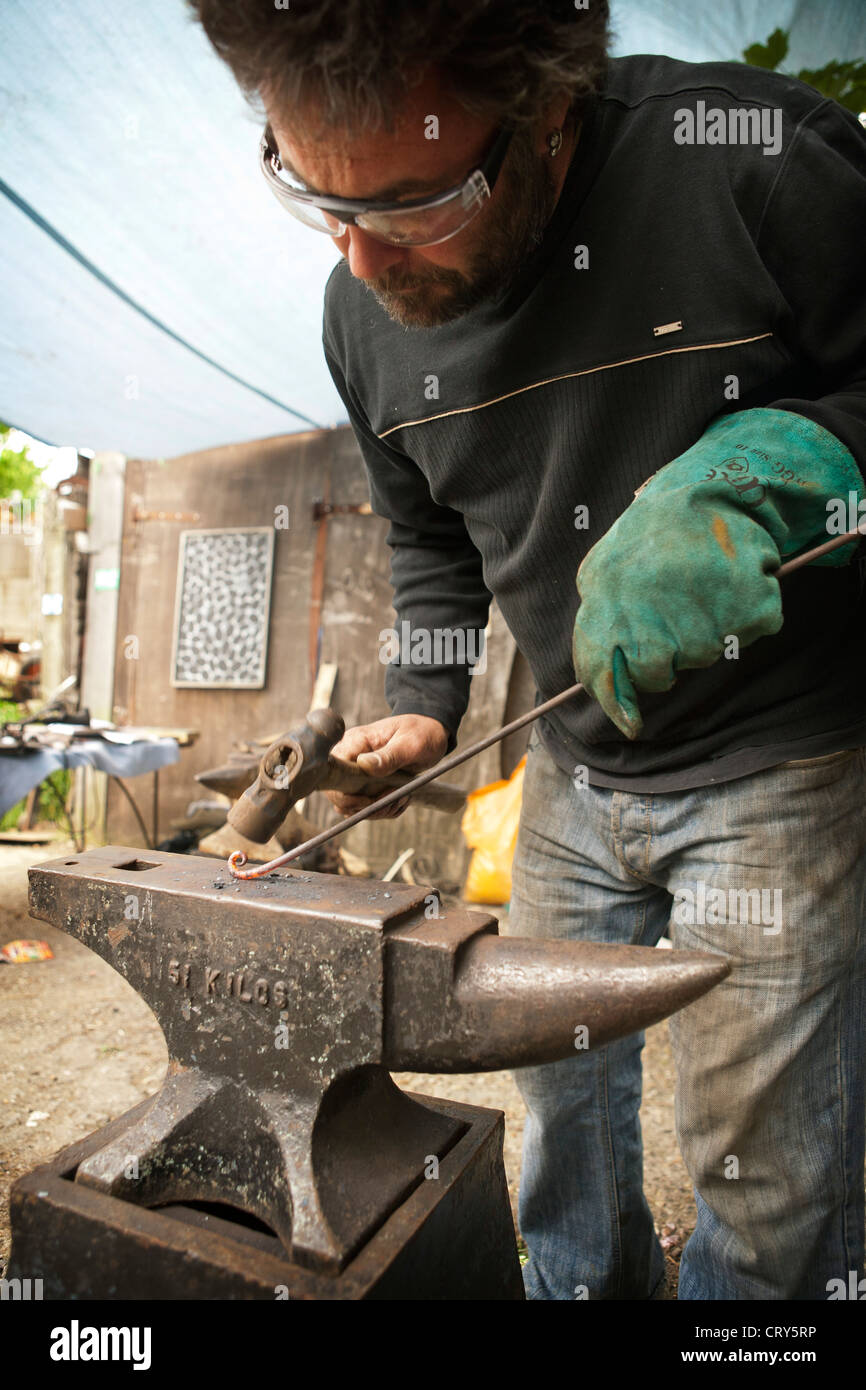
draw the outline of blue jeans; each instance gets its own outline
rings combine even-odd
[[[731,782],[667,794],[631,793],[582,786],[556,766],[534,730],[530,743],[513,877],[508,934],[654,945],[666,933],[676,946],[726,952],[733,963],[729,979],[671,1019],[678,1143],[695,1188],[698,1223],[681,1256],[680,1299],[827,1299],[828,1281],[862,1273],[864,1250],[864,1132],[866,1117],[866,748],[775,767]],[[642,1033],[602,1048],[513,1073],[527,1107],[519,1206],[520,1226],[530,1254],[523,1274],[530,1299],[647,1299],[660,1289],[665,1263],[643,1192],[640,1118]]]

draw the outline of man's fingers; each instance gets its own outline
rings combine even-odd
[[[372,774],[380,774],[390,769],[391,760],[388,755],[375,751],[360,752],[356,760],[359,767]]]
[[[438,762],[447,745],[447,732],[438,720],[422,716],[407,715],[393,717],[348,730],[332,751],[337,758],[355,764],[360,772],[372,778],[384,777],[401,770],[409,773],[426,769]],[[329,799],[341,815],[350,815],[369,806],[375,798],[330,790]],[[395,818],[405,810],[408,800],[375,813],[374,818]]]
[[[575,626],[573,645],[573,659],[575,672],[589,693],[599,704],[613,724],[630,740],[636,739],[642,730],[643,722],[638,703],[637,692],[625,657],[619,645],[613,648],[595,643],[584,633],[579,616]]]
[[[361,753],[356,760],[359,767],[372,775],[384,776],[398,770],[407,769],[426,754],[429,762],[429,748],[423,736],[417,733],[398,732],[377,750]]]
[[[326,796],[341,816],[348,816],[370,804],[373,798],[352,795],[335,791],[327,791]]]
[[[373,820],[380,819],[392,819],[397,818],[402,815],[411,801],[411,797],[405,797],[391,806],[379,811],[373,813],[369,818]]]
[[[342,817],[347,817],[367,808],[378,798],[367,797],[331,791],[326,793],[333,806]],[[393,805],[376,812],[369,819],[395,818],[405,810],[411,798],[406,796]]]
[[[388,741],[391,734],[376,724],[367,726],[359,726],[349,729],[338,743],[332,748],[332,754],[346,761],[355,761],[359,755],[379,748]]]
[[[626,660],[620,648],[616,647],[613,652],[610,669],[606,672],[598,697],[600,704],[614,724],[631,740],[637,738],[642,728],[643,723],[637,701],[636,692],[630,676]]]

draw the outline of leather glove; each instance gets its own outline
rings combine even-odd
[[[626,737],[635,739],[643,726],[635,692],[670,690],[679,669],[709,667],[721,656],[726,638],[734,635],[743,647],[782,628],[780,583],[771,574],[784,560],[831,538],[827,525],[829,499],[863,498],[864,481],[850,452],[834,435],[805,417],[784,410],[757,408],[722,417],[712,424],[694,446],[653,475],[626,510],[584,558],[576,578],[581,601],[574,628],[573,655],[576,675]],[[845,565],[858,547],[856,541],[810,563],[822,565]]]

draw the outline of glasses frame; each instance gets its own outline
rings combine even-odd
[[[354,200],[303,192],[286,184],[279,173],[282,167],[271,128],[268,123],[260,141],[260,167],[271,190],[288,211],[293,212],[291,204],[319,209],[336,217],[341,225],[341,231],[332,231],[326,227],[318,227],[300,218],[304,225],[335,238],[343,235],[348,225],[360,226],[365,234],[386,244],[419,246],[436,244],[449,239],[464,229],[491,197],[515,132],[514,128],[500,127],[482,160],[459,182],[433,197],[399,201]],[[434,210],[459,196],[466,207],[476,204],[466,221],[453,231],[430,240],[406,242],[405,238],[392,239],[380,232],[369,229],[358,221],[366,215],[397,212],[402,214]]]

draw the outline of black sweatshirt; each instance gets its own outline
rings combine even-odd
[[[397,630],[483,629],[492,593],[535,677],[538,703],[574,682],[571,654],[578,565],[651,474],[691,446],[719,414],[766,405],[807,416],[840,438],[866,473],[866,133],[852,114],[793,79],[736,64],[688,64],[653,55],[612,60],[603,93],[590,103],[563,190],[542,242],[504,293],[445,326],[408,330],[393,322],[342,260],[329,278],[325,299],[324,352],[365,457],[374,511],[388,519]],[[866,594],[860,560],[841,568],[807,567],[782,581],[783,629],[708,669],[681,672],[671,692],[638,695],[645,725],[637,741],[627,740],[588,696],[577,697],[542,719],[541,737],[562,769],[587,768],[591,784],[637,791],[676,790],[728,780],[789,759],[811,757],[866,743]],[[393,713],[431,714],[448,728],[452,748],[471,686],[467,663],[443,659],[436,664],[389,664],[385,692]],[[763,111],[768,146],[777,120],[782,149],[765,154],[763,144],[681,143],[691,111],[696,140],[732,108]],[[655,336],[654,329],[681,321],[682,328]]]

